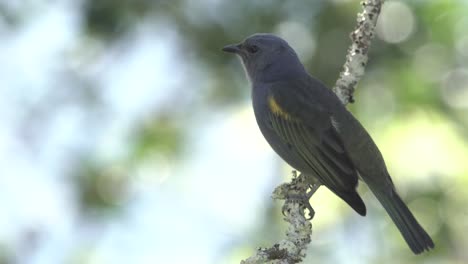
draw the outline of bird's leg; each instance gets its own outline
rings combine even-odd
[[[320,183],[317,182],[309,186],[310,190],[306,193],[306,199],[304,202],[305,207],[309,210],[309,218],[306,219],[309,220],[313,219],[315,212],[310,203],[310,199],[315,192],[317,191],[320,186]]]
[[[287,207],[287,203],[291,203],[295,202],[299,204],[309,210],[309,216],[306,220],[310,220],[314,217],[315,213],[309,201],[312,196],[317,190],[320,187],[321,183],[315,180],[313,184],[305,183],[310,181],[309,177],[302,175],[298,176],[294,170],[293,172],[293,179],[292,183],[287,186],[288,191],[284,192],[286,202],[282,208],[282,213],[284,216]]]

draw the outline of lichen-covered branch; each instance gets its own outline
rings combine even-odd
[[[354,102],[353,93],[358,82],[364,74],[366,65],[368,60],[368,52],[370,47],[371,41],[374,36],[374,32],[381,9],[384,0],[366,0],[361,2],[363,9],[357,16],[357,24],[350,36],[352,43],[348,50],[345,63],[333,90],[341,100],[344,105]]]
[[[273,198],[285,200],[283,208],[283,212],[285,216],[285,221],[289,224],[287,229],[286,238],[281,241],[270,248],[262,248],[258,249],[255,255],[245,260],[241,261],[241,264],[257,264],[261,263],[278,264],[289,264],[301,262],[305,255],[306,249],[311,240],[312,228],[310,221],[314,214],[313,210],[309,205],[308,200],[318,186],[314,186],[309,178],[301,174],[296,178],[295,173],[292,182],[283,184],[276,188],[273,194]],[[333,89],[344,105],[354,102],[353,95],[357,83],[364,74],[368,58],[367,56],[379,14],[384,0],[366,0],[361,3],[363,9],[357,16],[357,26],[350,35],[352,43],[348,50],[346,61],[334,88]],[[310,218],[308,219],[305,215],[306,208],[309,208]],[[307,192],[310,186],[312,189],[308,195]]]
[[[270,248],[262,248],[258,249],[255,255],[241,262],[241,264],[255,264],[259,263],[282,264],[291,264],[301,262],[304,257],[307,246],[311,242],[312,226],[309,220],[313,217],[313,211],[309,210],[310,218],[306,217],[305,209],[309,208],[309,203],[308,201],[310,197],[307,191],[310,185],[310,179],[306,179],[302,174],[296,177],[296,173],[294,170],[292,182],[283,184],[277,187],[273,193],[273,199],[285,200],[283,207],[284,220],[288,223],[288,228],[284,239]]]

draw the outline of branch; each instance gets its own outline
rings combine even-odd
[[[354,102],[353,94],[358,82],[364,74],[368,59],[368,53],[372,38],[374,37],[374,32],[378,17],[384,0],[366,0],[360,3],[363,8],[362,12],[358,13],[357,18],[357,24],[354,30],[350,35],[352,43],[348,50],[345,63],[333,90],[341,100],[344,105]]]
[[[286,234],[286,238],[281,241],[270,248],[262,248],[258,249],[255,255],[241,262],[241,264],[257,264],[261,263],[280,264],[291,264],[301,262],[305,255],[307,247],[311,240],[312,228],[310,221],[313,217],[314,213],[308,202],[310,197],[318,187],[310,178],[307,178],[302,174],[297,177],[294,171],[292,182],[283,184],[276,188],[273,194],[273,198],[285,200],[282,211],[285,215],[284,219],[289,225]],[[354,102],[353,93],[358,82],[364,74],[368,58],[367,56],[379,14],[384,0],[366,0],[361,3],[363,10],[357,14],[357,25],[354,30],[350,35],[352,43],[348,50],[345,64],[333,90],[337,95],[344,105]],[[305,218],[305,209],[309,209],[310,219]],[[309,194],[306,193],[310,186],[312,189]]]
[[[311,180],[302,175],[296,176],[296,171],[293,171],[293,178],[291,183],[285,183],[277,187],[273,193],[273,199],[285,200],[282,210],[284,215],[284,220],[289,224],[286,233],[286,238],[281,241],[270,248],[262,248],[258,249],[256,254],[244,261],[241,261],[241,264],[254,264],[258,263],[285,264],[300,263],[305,256],[306,249],[311,240],[312,226],[309,220],[312,219],[314,213],[308,202],[310,197],[307,191],[311,183]],[[308,220],[305,216],[305,209],[309,207],[309,213],[311,217]],[[315,190],[310,191],[313,193],[320,185],[317,184]]]

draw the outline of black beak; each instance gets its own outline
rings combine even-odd
[[[226,52],[233,53],[237,54],[240,53],[241,49],[241,44],[230,44],[232,45],[228,45],[224,47],[223,47],[222,51]]]

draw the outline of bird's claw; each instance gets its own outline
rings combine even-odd
[[[309,201],[312,196],[316,191],[320,185],[321,184],[314,184],[310,186],[310,191],[309,191],[305,194],[290,194],[287,200],[289,202],[295,202],[300,204],[304,209],[308,209],[309,213],[309,217],[306,217],[306,220],[310,220],[314,218],[315,212],[311,205]],[[285,203],[282,208],[282,212],[283,216],[286,216],[287,204],[288,203]]]

